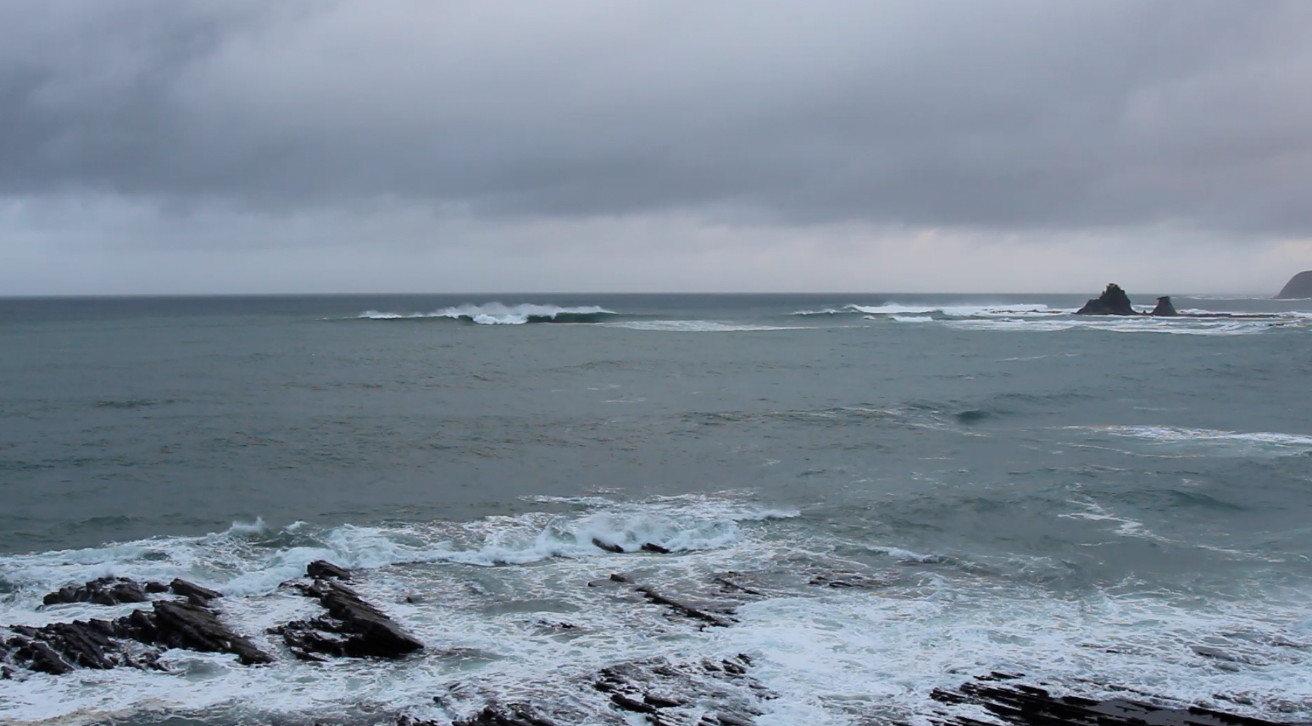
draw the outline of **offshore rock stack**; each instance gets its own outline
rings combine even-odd
[[[1133,309],[1129,297],[1121,287],[1114,283],[1110,283],[1098,298],[1091,299],[1075,314],[1080,315],[1111,315],[1132,316],[1141,314]]]
[[[1082,308],[1074,314],[1081,315],[1106,315],[1129,316],[1149,315],[1159,317],[1174,317],[1179,316],[1168,295],[1157,298],[1157,303],[1154,309],[1148,313],[1142,313],[1134,309],[1126,292],[1118,284],[1110,283],[1099,297],[1088,300]]]

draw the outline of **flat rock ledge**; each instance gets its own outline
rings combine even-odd
[[[349,579],[349,572],[327,563],[312,563],[308,573],[330,574],[334,579],[314,579],[310,585],[295,584],[303,595],[317,598],[328,612],[325,616],[293,622],[271,629],[270,633],[280,635],[293,655],[298,659],[323,662],[329,657],[375,657],[396,659],[424,648],[424,644],[339,580]],[[328,565],[329,569],[315,564]]]
[[[591,586],[602,584],[614,584],[628,586],[652,603],[667,608],[671,614],[687,618],[697,622],[701,628],[710,627],[727,627],[737,622],[732,616],[735,614],[734,605],[727,603],[694,603],[666,595],[648,585],[636,583],[627,576],[613,572],[605,581],[594,581]]]
[[[1056,696],[1046,688],[1015,682],[1023,676],[1016,674],[994,673],[964,684],[955,690],[935,689],[930,697],[943,704],[980,706],[999,722],[1016,726],[1303,726],[1221,712],[1201,707],[1172,708],[1126,699],[1095,700],[1076,696]],[[995,726],[995,724],[967,716],[941,714],[929,720],[941,726]]]

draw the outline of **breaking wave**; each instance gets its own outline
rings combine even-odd
[[[1026,319],[995,319],[953,320],[945,321],[946,326],[962,330],[1040,332],[1053,332],[1071,330],[1093,330],[1126,333],[1153,333],[1183,335],[1230,336],[1258,334],[1272,329],[1300,325],[1300,320],[1295,316],[1278,319],[1247,319],[1219,318],[1090,316],[1040,320]]]
[[[552,305],[522,304],[509,306],[494,302],[480,305],[470,304],[444,308],[433,312],[400,313],[371,310],[360,313],[358,319],[385,320],[407,320],[441,318],[458,320],[486,325],[517,325],[531,323],[595,323],[619,314],[598,306],[561,307]]]
[[[645,321],[631,321],[608,323],[609,326],[635,330],[669,332],[743,332],[793,330],[807,329],[799,326],[778,326],[730,323],[718,321],[704,320],[649,320]]]
[[[936,315],[948,318],[1040,316],[1046,316],[1066,314],[1074,311],[1062,309],[1055,309],[1043,304],[950,305],[907,305],[896,303],[887,303],[882,305],[874,306],[850,304],[837,308],[828,308],[820,310],[805,310],[791,313],[798,316],[833,315],[897,316],[918,315]]]
[[[1274,432],[1243,432],[1150,425],[1088,427],[1095,431],[1118,437],[1137,439],[1155,448],[1182,455],[1263,456],[1292,456],[1312,454],[1312,436]]]

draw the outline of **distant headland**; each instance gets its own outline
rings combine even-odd
[[[1301,299],[1312,298],[1312,269],[1298,273],[1292,277],[1276,297],[1278,299]]]

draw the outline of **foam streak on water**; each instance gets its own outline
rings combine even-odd
[[[444,308],[433,312],[398,313],[370,310],[360,314],[359,318],[377,320],[392,320],[438,318],[462,320],[484,325],[520,325],[533,322],[588,320],[604,316],[614,316],[614,312],[598,306],[585,306],[563,307],[551,305],[521,304],[508,306],[500,303],[468,304]]]

